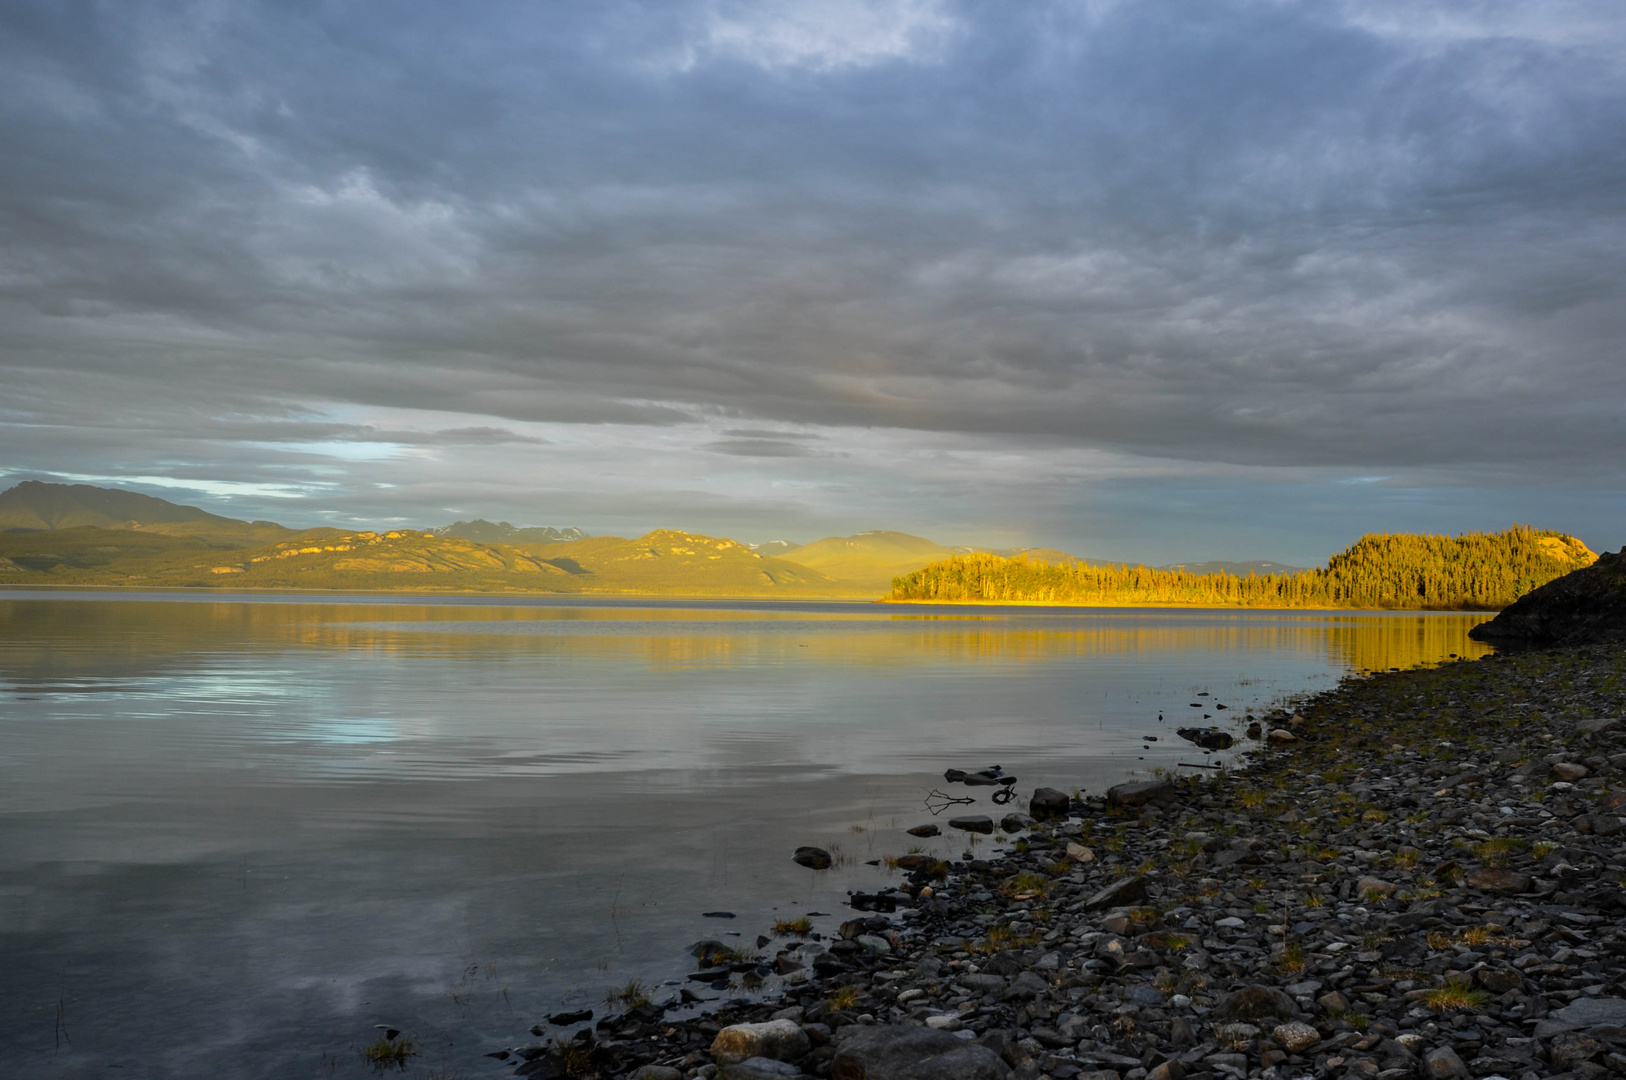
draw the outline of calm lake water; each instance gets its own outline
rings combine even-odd
[[[827,931],[846,918],[845,891],[886,885],[887,872],[863,862],[920,844],[901,830],[933,819],[923,803],[947,767],[1004,766],[1024,798],[1036,785],[1095,791],[1152,767],[1210,760],[1172,735],[1208,711],[1220,722],[1329,685],[1348,670],[1408,666],[1487,651],[1465,635],[1485,615],[907,607],[868,604],[335,598],[0,592],[0,1074],[12,1077],[362,1077],[360,1050],[384,1023],[405,1029],[424,1049],[409,1075],[507,1076],[484,1052],[530,1040],[525,1030],[551,1011],[600,1003],[607,989],[635,978],[675,997],[690,941],[734,931],[748,944],[775,919],[812,912]],[[816,875],[788,859],[804,843],[844,853],[848,864]],[[967,850],[962,836],[924,842],[948,858]]]

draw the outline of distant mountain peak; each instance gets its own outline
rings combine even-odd
[[[468,540],[477,543],[553,543],[570,542],[588,538],[588,534],[577,528],[531,527],[517,527],[505,521],[495,523],[484,519],[469,521],[457,521],[452,524],[426,530],[431,535]]]

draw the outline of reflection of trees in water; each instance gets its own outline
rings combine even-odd
[[[1406,668],[1447,660],[1451,654],[1473,658],[1492,652],[1492,648],[1467,638],[1467,630],[1487,619],[1488,615],[1419,615],[1364,618],[1347,625],[1333,625],[1325,631],[1328,653],[1336,663],[1355,670],[1383,670],[1392,667]]]
[[[919,620],[864,613],[684,609],[491,607],[474,605],[15,600],[0,602],[0,671],[15,684],[64,686],[79,678],[98,682],[199,666],[216,654],[295,648],[404,658],[491,659],[576,659],[634,663],[656,670],[813,664],[861,671],[986,662],[1021,666],[1067,660],[1191,653],[1294,653],[1357,669],[1404,667],[1490,651],[1465,635],[1484,615],[1404,614],[1363,617],[1275,612],[1149,612],[1052,619],[1056,625],[1022,625],[1023,615],[962,620]]]

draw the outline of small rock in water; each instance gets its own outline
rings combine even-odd
[[[1028,815],[1019,813],[1011,813],[1001,819],[1000,826],[1003,830],[1009,833],[1015,833],[1034,825],[1034,819]]]
[[[1234,743],[1234,738],[1228,733],[1212,727],[1190,727],[1177,729],[1177,734],[1182,738],[1202,748],[1217,750],[1229,749]]]
[[[735,913],[727,911],[710,911],[702,913],[702,917],[711,918],[728,919],[732,919],[736,917]]]
[[[991,817],[980,815],[958,817],[950,819],[948,823],[951,828],[991,835],[994,830],[994,825]]]
[[[936,824],[925,824],[913,827],[907,830],[908,834],[918,837],[925,838],[941,835],[941,830]]]
[[[820,848],[808,846],[801,846],[796,849],[792,857],[793,861],[802,866],[817,870],[829,869],[832,864],[832,857],[828,851]]]

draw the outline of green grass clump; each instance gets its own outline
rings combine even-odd
[[[1442,986],[1426,992],[1421,999],[1428,1008],[1441,1012],[1477,1009],[1487,1001],[1490,996],[1485,991],[1474,987],[1470,981],[1461,977],[1452,977]]]
[[[376,1041],[362,1048],[361,1053],[363,1060],[377,1071],[382,1072],[392,1068],[404,1071],[409,1061],[420,1053],[419,1046],[410,1039],[402,1037],[391,1038],[381,1037]]]
[[[651,1000],[646,987],[637,978],[628,980],[622,987],[612,989],[606,994],[605,1003],[611,1006],[619,1006],[629,1010],[649,1004]]]

